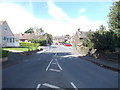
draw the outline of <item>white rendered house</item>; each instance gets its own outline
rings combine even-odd
[[[10,28],[6,21],[0,21],[0,32],[2,35],[1,34],[2,38],[1,36],[1,42],[0,43],[2,46],[3,47],[18,47],[19,45],[19,39],[15,37]]]

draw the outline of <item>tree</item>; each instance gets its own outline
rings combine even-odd
[[[115,48],[115,44],[113,36],[111,32],[107,31],[106,32],[105,26],[101,25],[98,30],[99,31],[93,32],[91,32],[91,31],[87,33],[87,37],[88,38],[84,39],[83,44],[85,46],[90,48],[88,49],[94,48],[98,50],[104,50],[102,51],[107,50],[113,51]]]
[[[45,33],[44,35],[47,43],[51,44],[53,41],[53,36],[51,34]]]
[[[34,31],[32,27],[31,28],[24,32],[25,33],[34,33]]]
[[[44,34],[44,30],[41,28],[36,27],[34,28],[35,30],[35,34],[38,35],[43,35]]]
[[[115,2],[114,2],[110,9],[109,16],[108,14],[109,19],[108,26],[109,24],[109,29],[113,31],[117,31],[115,30],[119,28],[120,30],[120,0]]]
[[[98,32],[99,30],[99,34],[104,35],[105,34],[105,30],[106,30],[105,26],[101,25],[100,26]]]
[[[113,32],[113,36],[116,44],[116,47],[120,47],[120,0],[119,1],[113,2],[113,4],[110,9],[109,15],[108,16],[109,18],[108,25],[111,32],[112,34]]]

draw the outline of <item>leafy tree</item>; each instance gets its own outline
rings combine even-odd
[[[99,31],[98,29],[99,34],[104,35],[105,34],[105,30],[106,30],[105,26],[101,25],[100,24]]]
[[[83,44],[85,46],[90,48],[88,49],[95,48],[98,50],[104,50],[102,51],[107,50],[111,50],[112,52],[115,48],[115,44],[114,40],[113,35],[111,32],[107,31],[106,30],[104,26],[102,24],[99,28],[99,30],[95,32],[91,32],[91,31],[87,33],[87,37],[88,38],[84,39]]]
[[[45,42],[49,43],[49,44],[53,42],[53,36],[51,34],[45,33],[44,36],[47,41]]]
[[[34,32],[33,28],[31,28],[26,31],[23,33],[34,33]]]
[[[35,33],[38,35],[43,35],[44,34],[44,30],[41,28],[35,27]]]
[[[116,29],[120,29],[120,0],[115,2],[114,2],[110,9],[110,11],[109,16],[108,14],[109,19],[108,26],[109,24],[109,29],[113,31],[116,31]]]
[[[113,33],[113,35],[115,42],[115,46],[120,48],[120,0],[119,0],[115,2],[113,2],[113,4],[110,9],[109,15],[108,16],[109,18],[108,25],[111,33]]]
[[[85,46],[89,48],[90,51],[93,47],[94,43],[93,43],[87,38],[83,40],[83,46]]]
[[[114,50],[114,40],[112,35],[111,32],[106,31],[106,32],[103,33],[105,34],[100,34],[100,31],[95,32],[92,36],[91,41],[91,42],[95,44],[92,46],[98,50],[104,50],[102,51],[107,50]]]

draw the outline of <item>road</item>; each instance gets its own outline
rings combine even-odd
[[[32,54],[31,58],[25,60],[20,63],[4,68],[2,73],[3,77],[2,84],[3,88],[34,88],[34,90],[40,90],[40,88],[59,88],[61,89],[72,88],[76,90],[80,89],[81,88],[118,88],[118,73],[110,70],[105,69],[94,64],[90,62],[85,60],[81,60],[80,58],[76,57],[76,55],[72,54],[72,48],[63,46],[62,45],[54,46],[54,45],[49,47],[43,52],[39,52]]]

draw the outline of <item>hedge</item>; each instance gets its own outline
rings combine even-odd
[[[32,43],[24,42],[20,42],[20,46],[23,47],[37,47],[41,45],[38,43]]]
[[[3,57],[7,57],[9,55],[8,51],[4,50],[2,50],[2,56],[0,56],[0,58]]]

